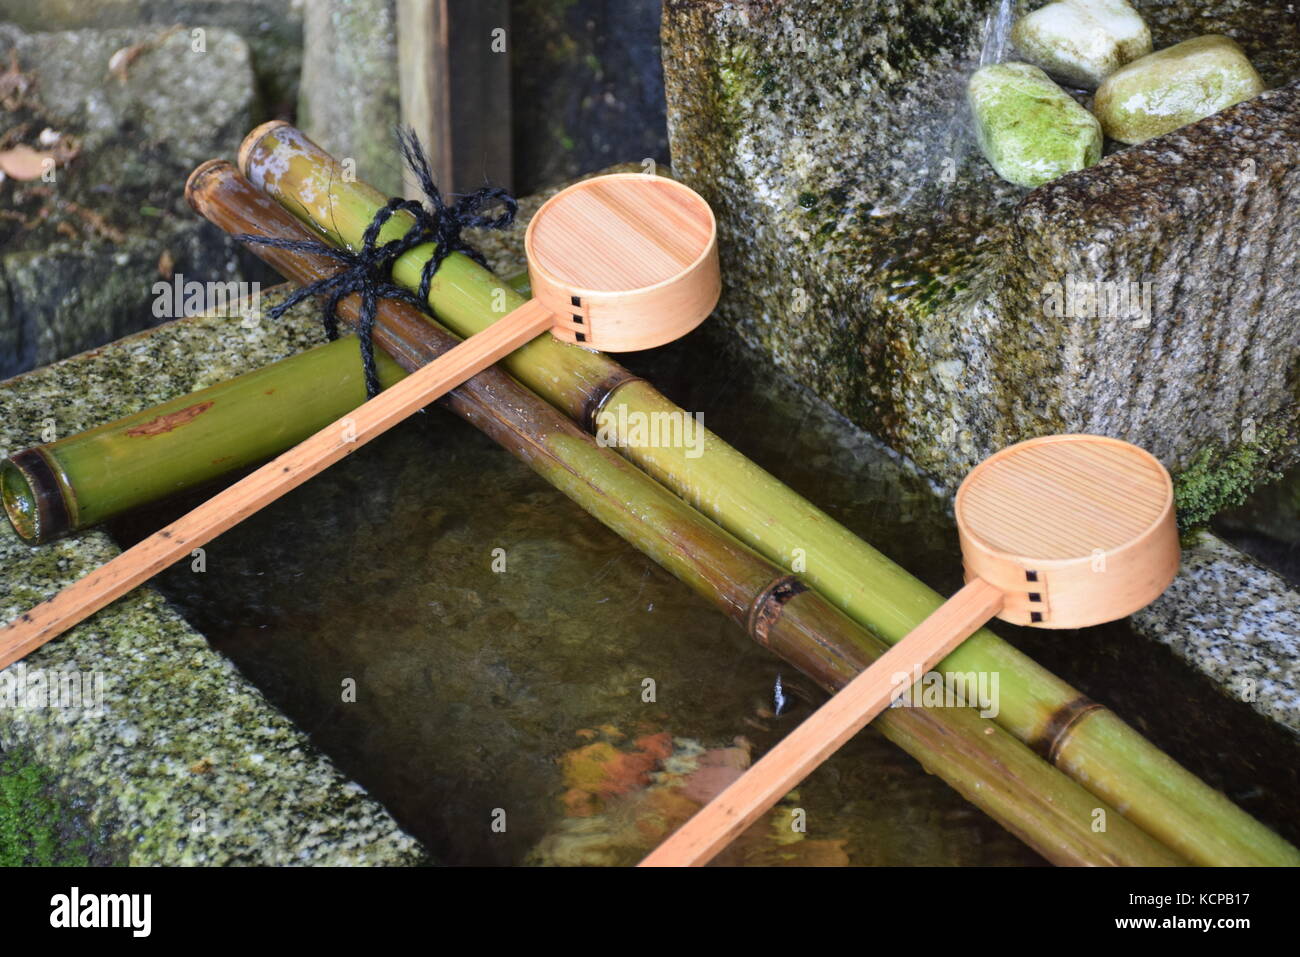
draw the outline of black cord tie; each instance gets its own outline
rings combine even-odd
[[[323,300],[321,319],[329,340],[338,338],[338,303],[351,294],[360,293],[361,305],[358,328],[367,394],[371,399],[381,391],[375,362],[372,335],[379,299],[384,298],[405,302],[429,314],[428,297],[432,280],[445,258],[458,251],[486,268],[486,259],[461,237],[464,228],[506,229],[514,222],[518,203],[504,188],[485,186],[447,205],[433,180],[427,157],[413,128],[398,128],[399,145],[406,166],[414,176],[428,204],[398,197],[392,198],[377,212],[363,235],[362,247],[355,253],[317,240],[288,240],[244,234],[233,237],[240,241],[310,254],[325,255],[346,266],[335,274],[301,287],[267,313],[278,321],[286,311],[309,297],[318,296]],[[392,283],[391,267],[403,254],[424,243],[436,244],[431,257],[423,268],[418,292],[414,294]],[[402,237],[377,246],[380,230],[397,211],[407,211],[415,221]],[[494,218],[481,212],[499,203],[505,210]]]

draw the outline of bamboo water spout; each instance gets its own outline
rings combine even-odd
[[[958,491],[956,508],[967,582],[960,591],[825,704],[641,862],[645,866],[703,866],[911,685],[905,677],[925,673],[993,616],[1032,627],[1060,629],[1085,627],[1125,617],[1161,595],[1178,570],[1179,552],[1172,482],[1166,470],[1148,453],[1123,441],[1088,435],[1054,435],[1026,441],[999,452],[973,470]]]
[[[999,724],[1191,860],[1203,864],[1300,864],[1300,852],[1172,760],[1119,718],[984,628],[944,659],[944,671],[999,673],[1001,682]],[[631,444],[624,451],[632,461],[772,561],[788,569],[797,550],[811,558],[799,576],[856,621],[893,645],[942,604],[942,597],[706,429],[704,455],[693,459],[676,447]],[[341,176],[336,161],[297,129],[275,121],[251,132],[240,149],[240,166],[250,179],[320,234],[354,249],[385,198],[372,188]],[[597,413],[606,412],[616,424],[620,411],[650,415],[682,412],[651,385],[629,374],[610,358],[543,339],[529,344],[503,362],[512,375],[592,431]],[[498,279],[463,256],[454,255],[444,262],[428,298],[440,321],[459,335],[472,335],[493,320],[493,297],[504,296],[510,307],[522,300]],[[394,264],[394,280],[415,290],[432,247],[414,248]],[[380,239],[399,238],[411,223],[400,212],[385,226]]]

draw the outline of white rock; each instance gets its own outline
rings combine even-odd
[[[1024,59],[1040,67],[1061,82],[1077,87],[1093,89],[1122,66],[1151,52],[1152,42],[1150,31],[1138,12],[1124,0],[1057,0],[1019,20],[1012,30],[1012,40]]]

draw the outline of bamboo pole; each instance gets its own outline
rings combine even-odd
[[[583,508],[718,607],[753,637],[829,691],[837,690],[886,650],[884,645],[813,591],[798,587],[783,570],[753,552],[611,450],[603,448],[567,418],[498,368],[485,370],[438,401],[512,452]],[[1102,834],[1092,830],[1099,801],[1011,736],[1000,733],[968,707],[936,709],[896,708],[880,718],[876,725],[889,738],[1050,861],[1060,864],[1179,864],[1182,859],[1110,808],[1115,823]],[[293,239],[305,238],[304,228],[278,206],[272,214],[258,203],[266,199],[232,169],[215,167],[195,185],[191,200],[200,212],[227,231]],[[409,306],[386,300],[379,305],[375,342],[407,370],[420,368],[459,342]],[[324,257],[257,245],[252,249],[287,276],[304,283],[330,273],[338,264]],[[354,325],[360,302],[354,294],[339,305],[343,320]]]
[[[308,350],[290,358],[69,437],[19,452],[0,462],[0,498],[16,532],[30,543],[46,542],[64,533],[95,525],[132,508],[193,487],[282,452],[362,403],[366,396],[356,336],[348,336]],[[388,355],[379,355],[376,361],[381,382],[386,388],[406,374]]]
[[[1192,862],[1210,865],[1300,865],[1300,851],[1180,766],[1107,709],[1095,703],[985,628],[943,660],[943,671],[998,673],[1002,685],[998,723]],[[623,451],[637,465],[769,559],[788,568],[798,548],[808,559],[800,577],[860,624],[893,645],[942,604],[943,598],[707,430],[703,455],[690,459],[682,448],[633,444]],[[275,122],[254,129],[240,147],[240,166],[249,178],[311,227],[338,244],[355,248],[385,198],[371,187],[344,176],[336,161],[291,125]],[[611,423],[622,421],[618,413],[683,413],[649,384],[632,376],[608,357],[542,338],[515,352],[503,364],[515,377],[581,424],[594,429],[596,414],[607,412]],[[522,300],[493,274],[455,253],[445,260],[430,289],[429,301],[440,322],[459,335],[470,336],[495,319],[494,301],[508,311]],[[426,245],[411,250],[393,265],[394,280],[414,290],[433,247]],[[400,237],[412,222],[399,212],[381,230],[382,242]]]
[[[0,629],[0,669],[8,666],[124,595],[191,552],[289,492],[433,402],[471,374],[486,367],[552,326],[552,312],[537,300],[531,300],[479,336],[472,337],[317,432],[65,588]]]

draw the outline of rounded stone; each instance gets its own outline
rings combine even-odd
[[[1093,108],[1107,136],[1127,144],[1136,144],[1190,124],[1257,95],[1264,90],[1263,82],[1239,45],[1226,36],[1208,35],[1191,39],[1136,60],[1110,76],[1097,90]]]
[[[1096,119],[1038,67],[1023,63],[1002,63],[983,67],[970,78],[967,92],[980,148],[999,176],[1020,186],[1036,187],[1067,173],[1093,165],[1101,158],[1102,130]]]
[[[1016,48],[1027,61],[1042,68],[1055,79],[1074,87],[1092,89],[1125,64],[1152,52],[1152,35],[1139,13],[1124,0],[1057,0],[1020,19],[1014,26],[1011,38]]]

